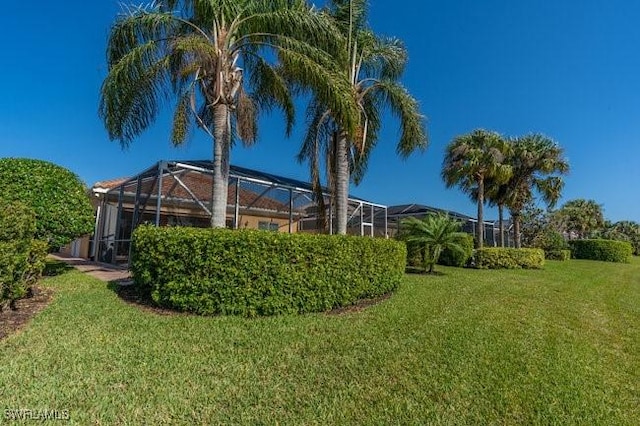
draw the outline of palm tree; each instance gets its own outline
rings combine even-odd
[[[415,243],[421,246],[425,271],[428,267],[428,273],[432,273],[442,251],[448,249],[464,253],[464,248],[461,244],[466,235],[464,232],[459,232],[460,228],[460,223],[443,214],[430,214],[421,219],[413,217],[406,218],[401,221],[401,234],[408,243]]]
[[[505,163],[508,150],[507,142],[497,133],[479,129],[470,133],[456,137],[447,147],[443,165],[442,176],[447,187],[459,186],[463,191],[468,193],[477,203],[476,248],[482,248],[484,239],[484,228],[483,209],[485,201],[485,183],[489,180],[493,182],[505,182],[511,177],[511,166]]]
[[[504,183],[497,183],[495,180],[491,179],[485,185],[486,198],[491,206],[497,206],[498,210],[499,234],[499,239],[500,247],[505,247],[504,210],[509,198],[508,186]]]
[[[308,128],[297,160],[309,162],[311,178],[318,196],[319,210],[325,212],[324,201],[319,192],[320,188],[321,163],[325,161],[328,184],[335,201],[337,234],[346,234],[347,226],[349,181],[359,184],[365,173],[369,156],[377,141],[383,112],[386,107],[400,120],[401,133],[396,150],[401,157],[408,157],[414,150],[427,148],[427,138],[424,125],[424,118],[419,111],[418,103],[398,81],[404,70],[407,59],[406,49],[399,40],[392,38],[382,38],[375,35],[366,25],[367,2],[363,0],[331,0],[326,13],[332,17],[345,42],[338,51],[334,52],[334,61],[345,83],[349,85],[351,99],[359,108],[351,119],[357,126],[352,132],[346,121],[323,99],[315,94],[308,107]]]
[[[570,168],[563,154],[563,150],[551,139],[539,134],[532,134],[515,140],[512,144],[514,153],[509,161],[512,167],[512,176],[507,182],[507,202],[514,225],[515,244],[517,248],[521,247],[521,214],[526,205],[532,200],[536,191],[549,208],[554,207],[560,197],[564,184],[560,175],[567,174]]]
[[[351,102],[349,87],[332,71],[330,57],[316,46],[328,47],[341,45],[338,33],[322,13],[309,7],[304,0],[278,0],[264,1],[242,0],[159,0],[147,6],[129,8],[111,27],[107,51],[109,72],[102,86],[99,113],[112,140],[118,140],[124,148],[154,121],[164,104],[171,99],[175,100],[171,138],[174,145],[180,145],[186,141],[194,125],[204,130],[213,141],[212,227],[225,227],[230,149],[237,138],[248,146],[257,139],[257,117],[260,110],[276,107],[284,111],[287,133],[291,131],[294,120],[294,107],[289,86],[279,68],[280,63],[296,70],[298,79],[313,90],[345,123],[345,128],[350,131],[356,126],[350,119],[357,109]]]
[[[633,249],[633,255],[640,255],[640,226],[637,222],[631,221],[620,221],[613,224],[613,229],[620,234],[624,235],[632,243]]]
[[[499,233],[500,243],[500,247],[505,247],[504,210],[508,202],[510,193],[508,182],[504,180],[504,176],[498,176],[498,178],[492,176],[485,180],[485,198],[488,202],[490,206],[497,206],[498,210]],[[504,158],[503,162],[508,164],[513,154],[512,144],[512,140],[506,140],[506,143],[502,146]],[[473,199],[477,201],[477,188],[475,188],[472,195]]]
[[[602,206],[593,200],[577,199],[566,202],[558,211],[558,215],[562,216],[565,226],[565,230],[570,235],[575,234],[580,238],[586,238],[592,232],[603,228],[605,223]]]

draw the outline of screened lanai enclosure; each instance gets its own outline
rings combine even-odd
[[[388,207],[388,232],[391,237],[397,235],[400,225],[401,220],[408,217],[414,217],[420,219],[430,214],[445,214],[461,223],[461,231],[475,235],[478,223],[476,218],[456,212],[418,204],[405,204]],[[500,237],[498,223],[495,221],[484,221],[484,244],[487,246],[498,246]],[[505,224],[505,240],[507,246],[513,246],[513,232],[510,223]]]
[[[134,177],[100,182],[94,185],[93,192],[98,202],[96,224],[91,255],[97,261],[121,264],[127,264],[130,254],[132,233],[138,225],[209,227],[211,215],[212,185],[212,161],[161,161]],[[316,199],[310,183],[232,165],[230,169],[226,223],[228,228],[237,229],[247,228],[290,233],[335,233],[333,204],[329,191],[324,187],[321,201]],[[348,235],[387,237],[387,210],[385,206],[350,196],[348,212]]]

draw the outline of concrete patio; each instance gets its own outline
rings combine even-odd
[[[52,254],[49,254],[49,258],[63,262],[91,276],[106,282],[117,281],[123,284],[125,284],[131,281],[131,273],[125,268],[114,265],[90,261],[82,258],[78,258],[56,253]]]

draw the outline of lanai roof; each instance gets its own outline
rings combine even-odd
[[[238,177],[272,184],[279,186],[313,192],[313,187],[311,183],[304,181],[256,170],[238,166],[230,165],[230,178]],[[212,171],[212,161],[208,160],[174,160],[164,162],[170,166],[180,167],[181,165],[204,171]],[[93,186],[94,189],[100,188],[106,190],[111,190],[128,181],[131,181],[139,175],[129,178],[120,178],[96,182]],[[360,201],[371,204],[373,204],[367,200],[349,195],[350,200]],[[154,166],[141,173],[140,175],[147,175],[158,167]],[[323,191],[326,195],[330,192],[328,188],[322,187]]]
[[[388,206],[388,218],[401,217],[418,216],[430,213],[440,213],[447,214],[451,217],[461,220],[468,221],[477,222],[477,218],[453,211],[419,204],[404,204],[402,205]],[[491,224],[494,222],[485,220],[484,223]]]

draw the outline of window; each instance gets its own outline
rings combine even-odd
[[[258,229],[263,230],[273,231],[277,232],[279,228],[279,224],[277,223],[263,221],[259,221],[261,222],[258,222]]]

